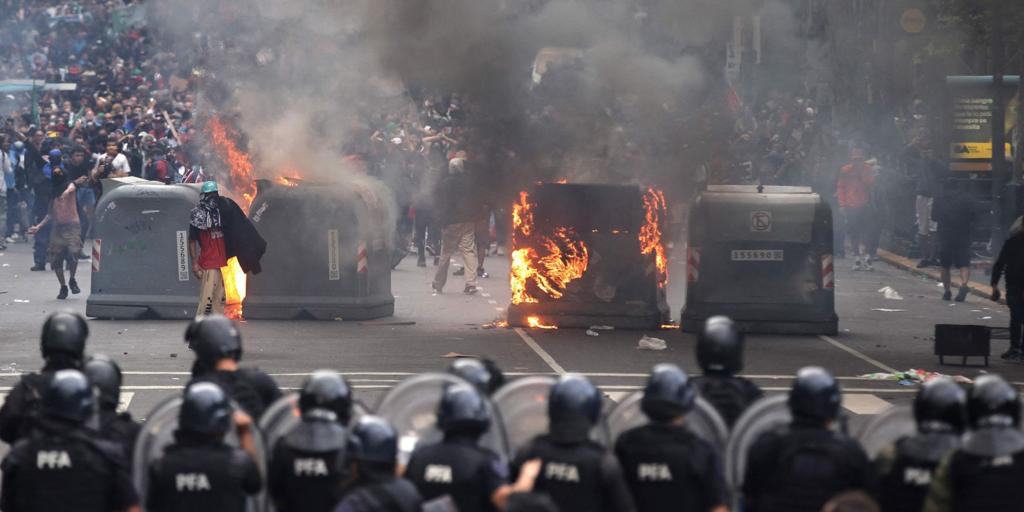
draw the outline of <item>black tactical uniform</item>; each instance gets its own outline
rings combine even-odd
[[[614,456],[599,444],[589,439],[589,432],[599,419],[601,408],[601,394],[585,376],[568,374],[562,376],[551,390],[548,405],[550,432],[537,437],[520,450],[512,466],[513,478],[518,478],[519,471],[525,462],[537,458],[541,459],[542,467],[533,489],[550,495],[561,510],[586,512],[591,511],[628,512],[634,510],[634,505],[621,469]]]
[[[794,420],[789,426],[764,435],[754,443],[749,453],[743,488],[746,512],[818,512],[829,499],[844,491],[870,489],[871,469],[866,454],[856,441],[842,434],[829,430],[827,426],[838,418],[841,398],[838,382],[824,368],[808,367],[799,371],[789,395],[789,404]]]
[[[484,396],[490,396],[505,383],[505,377],[499,367],[490,359],[465,358],[458,358],[453,361],[449,367],[448,372],[462,378],[476,387]]]
[[[258,493],[262,485],[259,469],[250,456],[243,450],[226,445],[222,439],[232,425],[232,409],[226,394],[213,383],[203,382],[187,387],[179,416],[179,426],[175,434],[175,442],[166,448],[163,457],[150,464],[146,505],[147,511],[162,512],[242,512],[246,510],[246,497]]]
[[[914,413],[919,433],[901,439],[880,453],[875,462],[877,475],[879,504],[884,512],[913,511],[921,510],[935,471],[943,457],[960,445],[960,437],[966,425],[966,393],[954,382],[947,378],[936,378],[927,382],[915,398]]]
[[[341,484],[346,475],[346,451],[348,434],[345,428],[351,418],[352,404],[351,388],[343,378],[333,371],[318,370],[304,383],[299,399],[299,406],[302,416],[301,422],[294,429],[278,440],[273,449],[269,469],[268,486],[278,512],[330,512],[341,498]]]
[[[507,483],[508,470],[495,453],[478,445],[479,438],[491,425],[491,414],[488,404],[475,387],[464,384],[450,385],[444,390],[437,412],[438,426],[445,434],[444,440],[440,443],[424,446],[418,446],[411,456],[404,475],[416,486],[425,501],[447,496],[451,498],[459,512],[496,511],[492,498],[494,492]]]
[[[45,364],[41,372],[24,375],[6,398],[0,410],[0,440],[13,445],[18,439],[27,434],[37,413],[44,394],[55,372],[65,369],[80,369],[88,333],[88,326],[84,318],[76,313],[68,312],[55,312],[48,317],[43,326],[40,345]]]
[[[100,436],[121,446],[124,454],[130,460],[136,439],[141,429],[140,425],[134,421],[129,412],[117,413],[122,379],[121,370],[115,362],[105,355],[96,354],[87,361],[83,369],[92,386],[99,391],[99,412],[96,425],[89,425],[96,428]]]
[[[339,505],[335,508],[335,512],[419,512],[423,501],[412,482],[395,476],[398,447],[397,433],[384,418],[373,416],[363,416],[356,424],[352,431],[351,456],[354,462],[353,468],[356,479]]]
[[[928,512],[964,512],[971,511],[998,512],[1021,511],[1024,504],[1024,434],[1020,430],[1021,406],[1018,391],[999,376],[990,374],[979,377],[975,382],[968,396],[968,415],[972,431],[965,437],[962,446],[946,457],[938,468],[929,491],[924,510]]]
[[[713,405],[730,429],[748,406],[763,396],[763,392],[752,382],[735,374],[742,372],[743,362],[744,337],[732,320],[724,316],[716,316],[708,319],[699,337],[696,349],[698,362],[705,375],[693,378],[693,383],[703,398]]]
[[[718,506],[728,506],[728,496],[720,457],[712,445],[696,436],[682,424],[681,418],[692,410],[696,394],[684,372],[674,364],[659,364],[653,370],[646,385],[641,407],[652,423],[626,431],[617,440],[615,450],[639,512],[654,511],[707,512]]]
[[[0,506],[4,512],[105,512],[126,510],[137,505],[138,501],[128,473],[126,463],[116,445],[98,439],[82,425],[92,413],[94,402],[92,391],[85,376],[77,370],[62,370],[55,373],[44,393],[42,401],[42,414],[30,434],[17,442],[2,463],[3,491]]]
[[[282,396],[280,389],[269,375],[255,368],[240,368],[234,371],[216,370],[217,363],[223,359],[232,359],[237,362],[242,358],[242,339],[237,327],[233,321],[220,315],[209,315],[194,320],[187,329],[185,336],[187,344],[196,354],[196,360],[192,369],[192,382],[208,381],[216,384],[247,413],[254,419],[260,418],[265,410]]]

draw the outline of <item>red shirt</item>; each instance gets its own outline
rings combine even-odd
[[[841,207],[858,208],[865,206],[869,200],[871,188],[875,179],[872,166],[862,163],[854,163],[844,166],[841,170],[837,184],[837,190],[838,202]]]
[[[226,248],[222,229],[218,227],[204,230],[199,230],[199,243],[200,251],[197,260],[197,262],[202,269],[217,269],[227,266]]]

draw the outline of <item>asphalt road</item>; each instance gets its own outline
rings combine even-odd
[[[374,322],[248,321],[242,327],[245,343],[244,364],[255,365],[272,374],[283,387],[298,387],[306,373],[318,368],[333,368],[348,374],[363,402],[374,405],[388,387],[413,373],[443,370],[456,354],[493,356],[509,374],[580,372],[590,375],[613,401],[642,386],[645,373],[657,362],[671,361],[696,374],[693,337],[677,330],[635,331],[605,331],[595,338],[581,330],[531,331],[482,327],[500,316],[508,303],[505,257],[487,259],[490,278],[481,280],[482,293],[470,297],[462,294],[459,277],[449,279],[450,292],[435,296],[430,289],[433,268],[416,268],[414,258],[407,258],[392,275],[397,305],[396,317]],[[848,260],[837,260],[837,304],[841,333],[834,337],[800,336],[753,336],[748,339],[745,372],[771,393],[785,390],[795,370],[806,365],[824,365],[841,378],[846,396],[846,408],[856,424],[894,403],[907,403],[917,388],[860,377],[864,374],[914,368],[973,378],[984,372],[1002,373],[1015,382],[1024,381],[1024,366],[1006,363],[997,358],[1008,342],[994,340],[990,367],[940,366],[931,349],[934,323],[976,323],[1005,328],[1008,317],[1005,308],[972,296],[963,304],[942,303],[936,283],[879,263],[874,272],[851,272]],[[124,400],[135,417],[143,417],[158,400],[172,393],[186,382],[192,357],[182,342],[186,321],[92,321],[88,352],[109,354],[119,361],[126,375]],[[79,280],[85,293],[63,301],[56,300],[57,286],[52,273],[30,272],[30,245],[16,243],[0,255],[0,392],[6,392],[22,372],[39,368],[38,331],[46,314],[63,306],[84,312],[89,283],[89,263],[83,261]],[[681,260],[674,260],[669,299],[676,317],[683,301]],[[636,342],[645,334],[667,340],[665,351],[638,351]],[[898,291],[904,300],[887,300],[878,290],[887,285]]]

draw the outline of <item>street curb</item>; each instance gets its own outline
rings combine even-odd
[[[877,254],[880,259],[893,266],[919,276],[931,278],[938,282],[941,281],[941,272],[933,267],[921,268],[917,268],[917,262],[882,249],[878,249]],[[987,299],[991,298],[992,290],[991,286],[971,280],[968,285],[971,294]],[[999,304],[1005,304],[1005,299],[1000,299]]]

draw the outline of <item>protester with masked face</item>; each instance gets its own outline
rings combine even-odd
[[[60,285],[60,290],[57,298],[62,300],[67,298],[69,290],[76,295],[81,291],[75,278],[78,262],[78,255],[83,247],[80,233],[81,227],[78,213],[77,194],[75,184],[68,177],[62,167],[54,165],[51,169],[51,178],[52,186],[49,210],[46,216],[36,225],[29,229],[30,234],[36,234],[44,227],[49,226],[48,259]],[[69,274],[69,281],[65,281],[64,268],[66,263]]]

